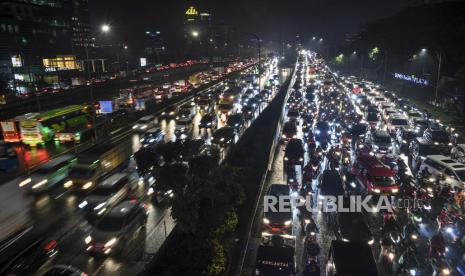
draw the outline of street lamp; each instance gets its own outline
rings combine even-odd
[[[91,77],[90,69],[89,56],[89,48],[88,50],[89,45],[89,41],[86,41],[85,45],[86,65],[87,76],[87,80],[90,81]],[[92,83],[89,83],[90,100],[93,107],[95,109],[95,104],[94,100],[93,87]],[[94,138],[97,139],[98,137],[96,122],[95,114],[92,117],[94,132]],[[101,31],[104,33],[108,33],[110,30],[110,26],[107,24],[103,24],[101,27]],[[95,113],[95,110],[94,109],[94,113]]]
[[[191,35],[194,37],[198,37],[199,36],[199,32],[197,31],[192,31]]]
[[[110,26],[107,24],[103,24],[101,27],[101,31],[105,33],[109,32],[110,30]]]

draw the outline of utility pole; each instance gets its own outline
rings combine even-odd
[[[439,50],[438,57],[438,64],[437,77],[435,91],[435,100],[434,102],[435,106],[438,106],[438,93],[440,78],[441,73],[442,59],[442,52],[443,51]]]
[[[95,141],[97,138],[97,131],[96,120],[95,115],[96,117],[95,110],[95,105],[93,91],[93,84],[91,83],[90,82],[89,87],[90,99],[92,107],[92,111],[93,113],[91,117],[93,122],[92,123],[94,130],[94,135]],[[90,70],[89,58],[88,43],[90,42],[87,42],[85,47],[86,61],[87,80],[90,81],[91,77]]]

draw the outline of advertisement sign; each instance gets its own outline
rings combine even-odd
[[[146,109],[145,100],[146,99],[135,99],[134,106],[135,106],[135,110],[138,111],[144,111]]]
[[[22,67],[23,65],[22,59],[20,55],[13,55],[15,56],[11,56],[11,59],[12,67]]]
[[[146,58],[140,58],[140,65],[141,67],[145,67],[147,65],[147,61]]]
[[[114,111],[113,108],[113,102],[111,100],[107,100],[105,101],[99,101],[100,105],[100,113],[106,114],[108,113],[112,113]]]

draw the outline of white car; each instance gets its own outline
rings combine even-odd
[[[441,155],[428,155],[422,163],[420,167],[419,172],[421,172],[425,169],[430,173],[433,179],[436,179],[437,177],[441,177],[440,185],[450,185],[453,189],[458,188],[463,189],[465,182],[465,165],[454,160],[448,157]]]

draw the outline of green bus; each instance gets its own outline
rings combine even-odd
[[[74,105],[61,108],[50,110],[19,121],[21,136],[21,141],[25,144],[31,146],[36,146],[52,140],[54,139],[61,142],[79,142],[80,140],[82,130],[86,128],[90,127],[90,116],[87,105]]]

